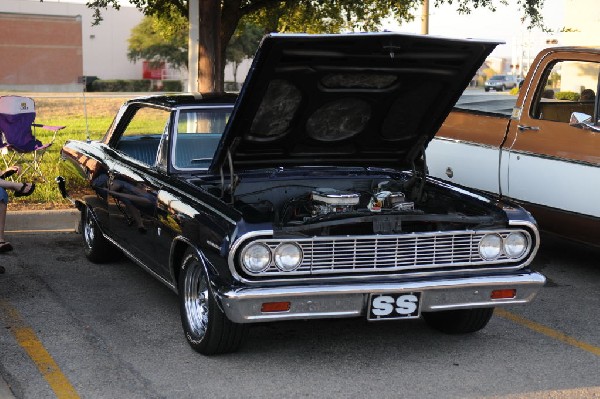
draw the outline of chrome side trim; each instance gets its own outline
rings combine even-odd
[[[177,290],[174,284],[171,283],[147,266],[140,260],[118,243],[103,232],[103,236],[114,245],[118,248],[131,260],[150,274],[159,281],[165,285],[169,288],[174,292],[177,293]]]
[[[591,167],[596,167],[596,168],[600,167],[599,163],[577,160],[561,157],[552,156],[533,152],[520,150],[514,150],[511,148],[505,150],[511,154],[529,156],[535,158],[573,164]]]
[[[369,294],[378,294],[412,292],[421,292],[421,311],[426,312],[501,306],[527,303],[533,300],[546,281],[545,277],[536,272],[518,274],[446,279],[435,281],[415,281],[384,283],[359,283],[273,287],[248,287],[218,292],[218,298],[228,318],[234,322],[243,323],[283,320],[352,317],[365,315]],[[286,302],[291,302],[290,310],[286,312],[263,313],[261,309],[264,302]],[[497,289],[517,289],[515,298],[494,300],[490,298],[491,292]]]
[[[483,148],[490,149],[497,151],[499,150],[499,147],[481,143],[465,140],[455,139],[441,136],[437,136],[433,139],[436,140],[450,142],[458,144],[471,145],[469,146],[479,147]]]

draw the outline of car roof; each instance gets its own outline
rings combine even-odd
[[[189,106],[205,104],[229,103],[233,104],[237,100],[237,95],[232,93],[189,93],[185,94],[162,94],[143,97],[139,97],[126,101],[126,105],[137,103],[149,104],[167,108],[176,108],[184,106]]]

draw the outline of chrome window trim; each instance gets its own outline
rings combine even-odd
[[[202,168],[180,168],[175,165],[176,146],[178,131],[178,126],[179,116],[181,111],[194,110],[219,109],[228,109],[230,112],[230,116],[233,111],[233,104],[215,104],[213,105],[191,106],[185,106],[177,107],[175,111],[175,118],[172,131],[171,144],[171,165],[174,170],[182,172],[199,171],[207,171],[210,167]]]

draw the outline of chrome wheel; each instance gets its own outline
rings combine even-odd
[[[206,333],[209,320],[209,292],[207,279],[200,265],[196,262],[194,258],[190,256],[186,262],[188,270],[185,276],[182,294],[185,308],[186,317],[189,323],[190,328],[195,335],[202,338]]]
[[[120,251],[115,247],[105,238],[92,214],[91,209],[87,208],[82,213],[82,232],[86,257],[93,262],[100,263],[108,261],[117,258],[120,253]]]
[[[234,323],[229,320],[221,309],[213,291],[214,287],[206,270],[203,261],[196,250],[188,248],[183,256],[178,277],[178,285],[181,319],[185,337],[193,349],[205,355],[211,355],[236,351],[243,342],[247,334],[247,325]]]
[[[88,248],[92,248],[94,242],[95,236],[95,229],[94,222],[90,216],[86,214],[86,216],[85,220],[83,224],[83,234],[85,242]],[[85,211],[88,212],[90,211]]]

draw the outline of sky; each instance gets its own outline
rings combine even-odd
[[[485,9],[477,9],[468,14],[458,14],[456,6],[444,5],[439,8],[433,7],[434,0],[430,0],[429,35],[446,36],[456,38],[466,38],[487,39],[505,41],[506,45],[499,45],[492,55],[500,57],[510,57],[516,44],[525,41],[532,36],[547,37],[539,28],[529,32],[520,20],[522,14],[516,5],[516,0],[509,0],[509,6],[499,6],[495,12]],[[546,26],[553,30],[559,30],[564,27],[562,15],[564,6],[564,0],[546,0],[542,12]],[[383,28],[390,30],[411,33],[421,33],[421,10],[417,10],[415,22],[399,25],[394,21],[389,21]]]

